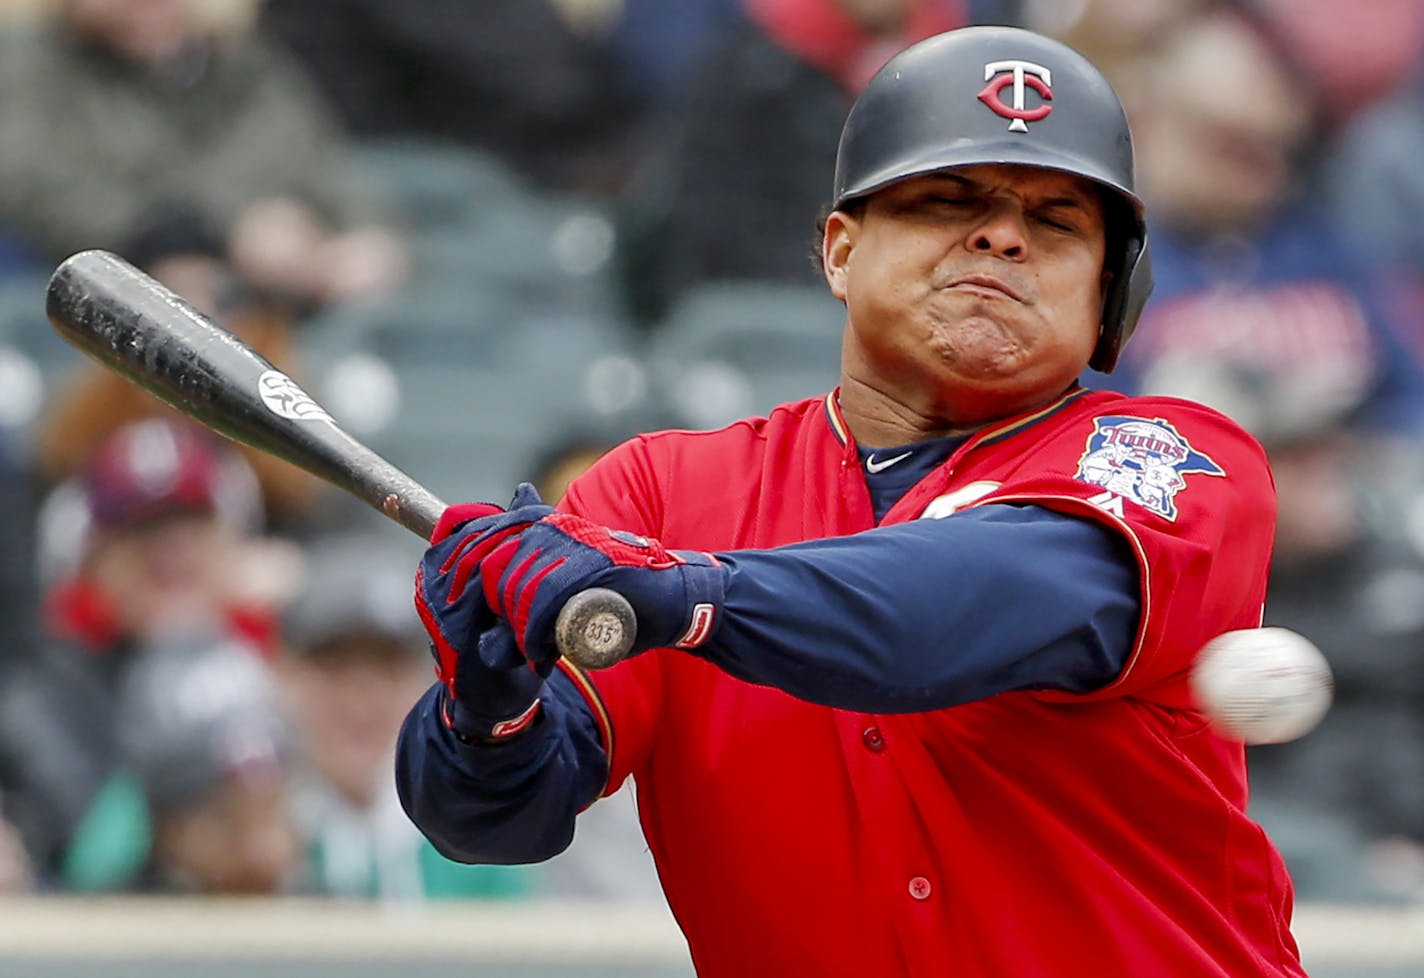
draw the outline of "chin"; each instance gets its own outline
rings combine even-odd
[[[970,388],[1030,388],[1036,386],[1039,373],[1029,351],[1017,346],[987,350],[966,349],[962,346],[941,353],[945,381],[950,384]]]

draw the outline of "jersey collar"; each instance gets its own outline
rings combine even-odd
[[[1086,388],[1082,388],[1075,383],[1053,402],[1032,412],[1008,418],[980,430],[966,444],[979,446],[1000,440],[1031,426],[1055,414],[1080,397],[1088,392]]]
[[[839,386],[825,396],[824,405],[826,419],[834,436],[843,447],[849,447],[852,443],[852,439],[842,414],[839,402]]]
[[[966,441],[966,445],[981,445],[1007,437],[1056,413],[1081,396],[1087,393],[1087,389],[1074,383],[1051,404],[1027,413],[1006,418],[977,432]],[[833,434],[849,456],[855,453],[854,442],[844,418],[839,401],[839,386],[826,396],[824,406],[827,422]]]

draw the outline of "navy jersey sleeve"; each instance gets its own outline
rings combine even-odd
[[[1087,692],[1110,683],[1124,667],[1134,644],[1142,608],[1135,559],[1112,531],[1093,522],[1031,506],[984,505],[941,519],[927,519],[762,551],[737,551],[721,555],[729,567],[726,609],[716,635],[697,652],[737,678],[775,687],[809,701],[840,708],[883,713],[924,711],[956,705],[1012,690],[1041,689]]]
[[[412,708],[401,729],[396,758],[396,779],[399,797],[407,814],[442,854],[458,862],[504,864],[538,862],[563,852],[573,838],[575,816],[597,798],[607,776],[607,760],[594,717],[581,694],[561,671],[555,670],[541,692],[542,714],[537,726],[501,745],[467,745],[457,740],[439,717],[444,687],[436,683]]]

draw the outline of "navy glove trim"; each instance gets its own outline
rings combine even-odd
[[[536,726],[542,718],[542,700],[536,697],[523,712],[514,717],[492,723],[487,719],[480,717],[465,707],[459,700],[453,699],[443,687],[440,702],[440,720],[462,744],[473,745],[503,743]]]
[[[688,627],[671,645],[676,648],[686,650],[698,648],[711,639],[721,622],[720,612],[724,605],[726,574],[720,562],[712,554],[689,551],[670,551],[685,565],[679,569],[682,573],[689,611]],[[689,572],[687,567],[716,568],[722,573]]]

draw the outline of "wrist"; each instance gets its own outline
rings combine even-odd
[[[503,744],[519,738],[523,734],[539,725],[542,720],[542,701],[536,696],[524,707],[512,716],[492,718],[467,706],[458,699],[450,695],[448,690],[442,690],[440,705],[440,715],[443,724],[459,742],[471,746]]]
[[[687,612],[681,629],[669,643],[671,647],[686,650],[699,648],[711,640],[720,627],[724,613],[728,570],[714,555],[707,553],[678,552],[677,556],[685,561],[682,572]]]
[[[637,635],[633,648],[635,654],[654,648],[672,648],[693,652],[713,639],[721,625],[728,571],[712,554],[697,552],[668,552],[674,563],[654,572],[639,567],[616,567],[592,583],[597,586],[607,586],[623,595],[633,607],[637,620]]]

